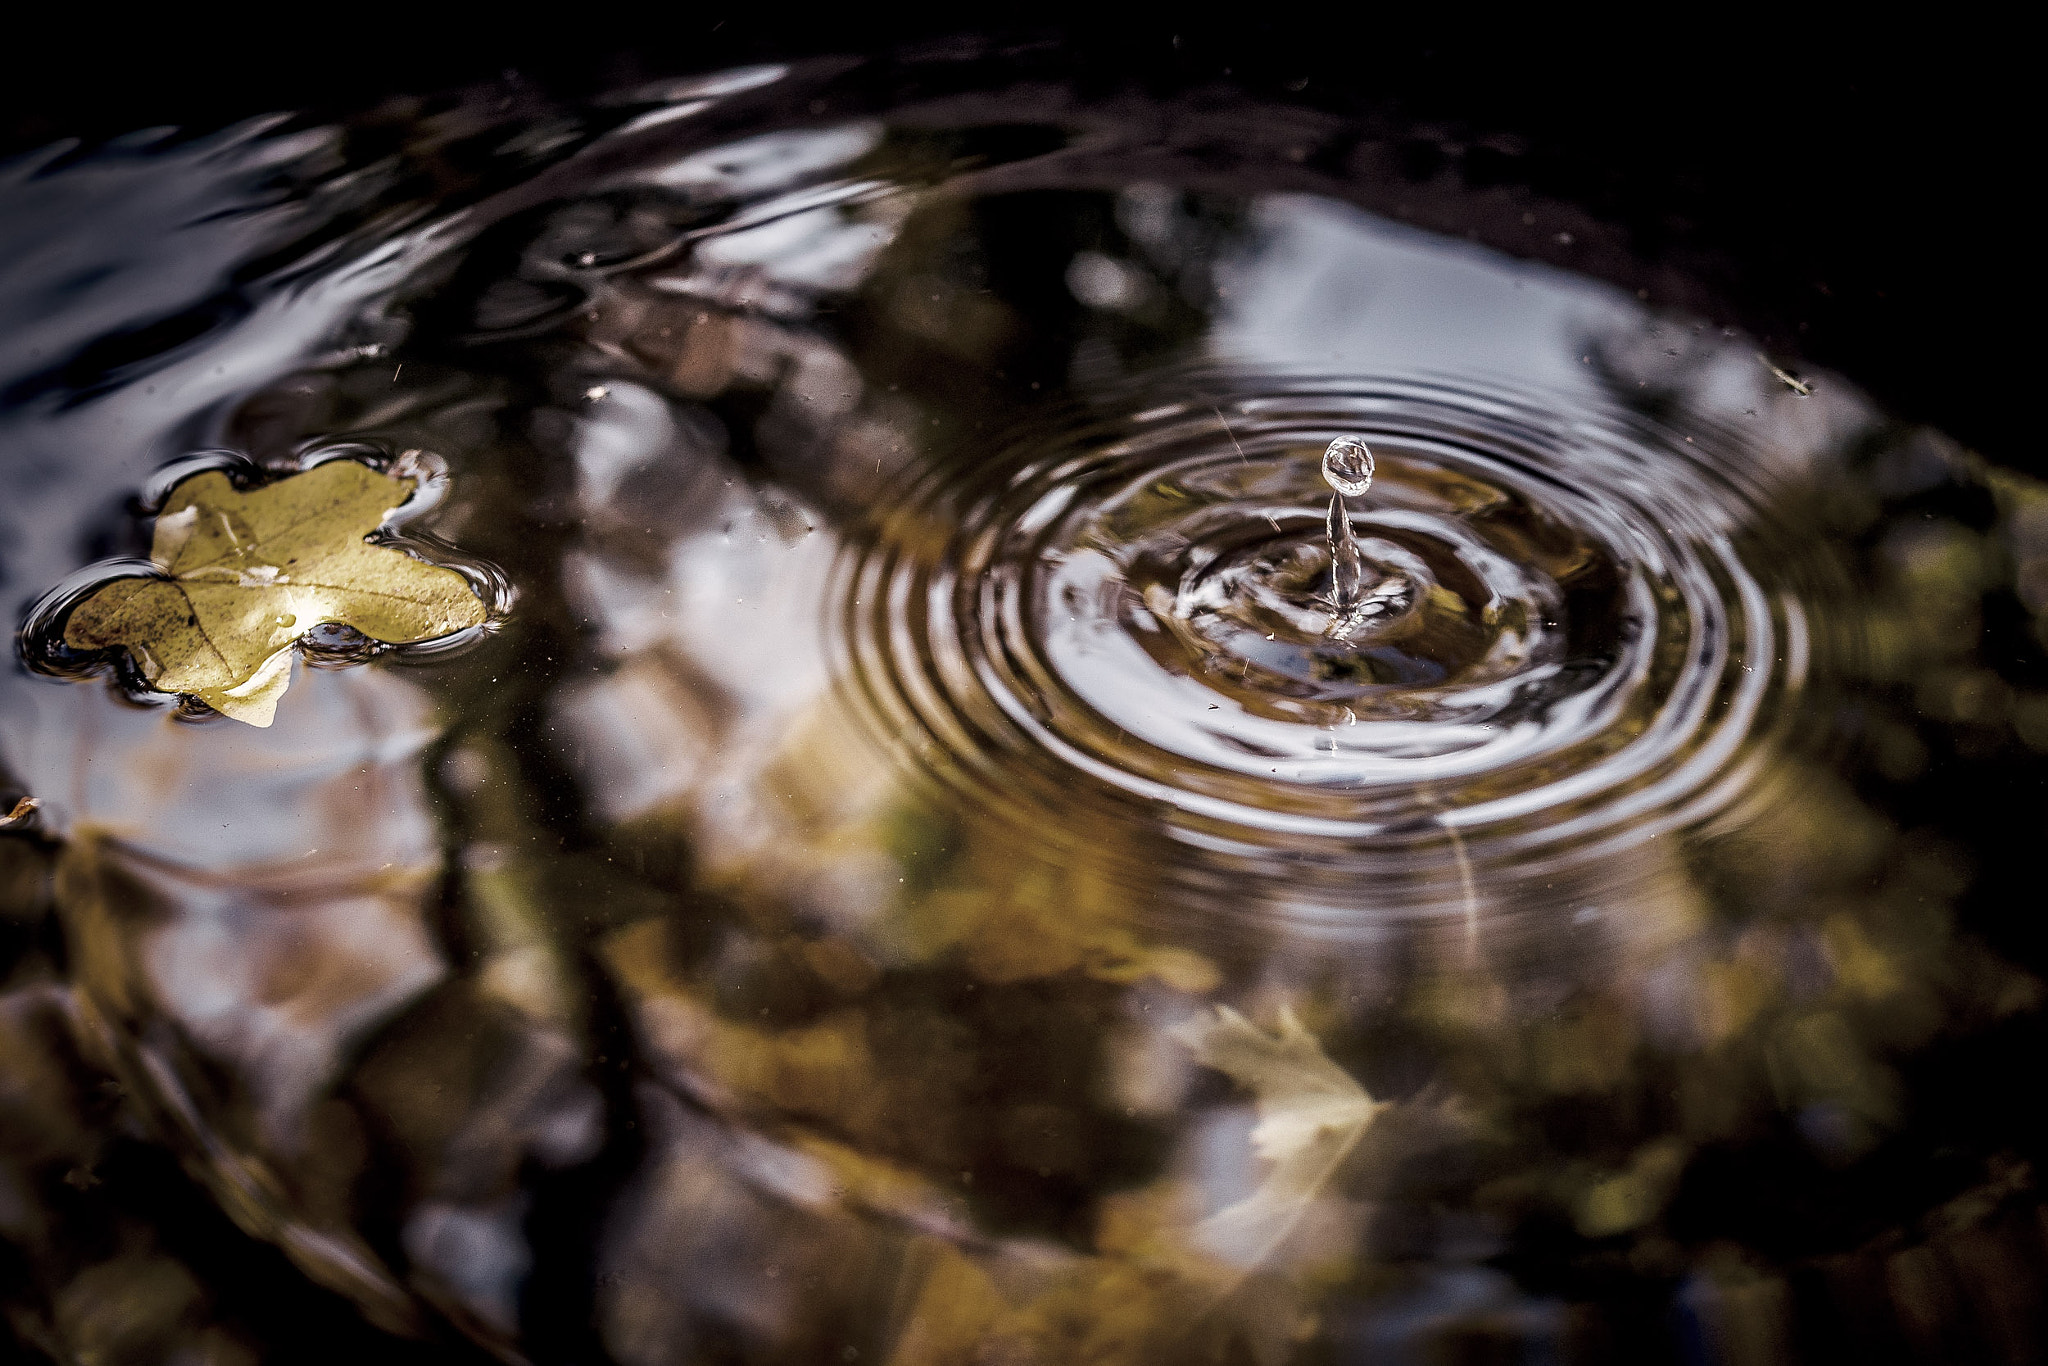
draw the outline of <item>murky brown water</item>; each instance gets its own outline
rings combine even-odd
[[[827,70],[757,68],[540,113],[457,107],[340,129],[249,128],[15,164],[0,189],[7,254],[0,574],[24,624],[22,665],[0,683],[0,797],[36,799],[0,838],[0,1275],[17,1351],[91,1362],[360,1360],[370,1353],[561,1362],[1029,1363],[2036,1359],[2048,1253],[2031,1159],[2041,1135],[1995,1094],[2041,1037],[2030,898],[2001,885],[2004,794],[2041,783],[2048,490],[1880,413],[1843,378],[1792,375],[1742,334],[1365,213],[1308,173],[1272,127],[1228,157],[1159,128],[1201,113],[1045,100],[1021,123],[996,93],[847,111]],[[150,509],[204,468],[255,487],[337,456],[424,480],[406,544],[471,575],[493,619],[449,644],[386,647],[331,629],[310,640],[266,729],[146,690],[133,662],[61,643],[80,591],[150,552]],[[1378,613],[1333,633],[1322,451],[1345,434],[1370,443],[1378,468],[1348,514]]]

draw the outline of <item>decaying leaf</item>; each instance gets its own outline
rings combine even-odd
[[[1385,1103],[1374,1101],[1353,1078],[1334,1063],[1289,1008],[1280,1010],[1278,1035],[1267,1035],[1235,1010],[1219,1006],[1214,1015],[1199,1017],[1174,1031],[1204,1064],[1227,1074],[1255,1095],[1259,1120],[1250,1137],[1254,1149],[1271,1167],[1253,1194],[1205,1219],[1195,1230],[1198,1240],[1215,1256],[1244,1272],[1263,1264],[1295,1228]]]
[[[294,642],[316,626],[340,623],[384,643],[409,643],[445,636],[485,621],[485,607],[460,573],[364,540],[412,493],[413,480],[381,473],[352,460],[334,460],[260,489],[238,491],[221,471],[207,471],[177,485],[156,521],[151,557],[162,576],[117,578],[75,607],[66,625],[65,642],[76,648],[127,647],[151,687],[189,695],[241,722],[266,727],[289,680]]]

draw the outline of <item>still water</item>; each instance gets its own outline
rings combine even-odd
[[[0,1293],[22,1358],[88,1362],[1128,1363],[2034,1361],[2043,1350],[2044,1224],[2014,1082],[2039,1066],[2038,896],[2001,880],[2010,808],[2039,785],[2048,737],[2048,489],[1879,411],[1845,378],[1797,373],[1732,329],[1356,208],[1283,116],[1232,151],[1169,130],[1187,111],[969,90],[883,103],[831,65],[742,69],[564,108],[419,101],[330,128],[274,121],[36,154],[0,169],[0,574],[21,647],[0,685],[0,808],[32,797],[0,836]],[[113,572],[148,573],[153,514],[195,477],[251,490],[339,458],[412,481],[384,542],[466,576],[488,622],[398,646],[330,625],[304,636],[267,727],[150,690],[141,656],[65,643],[66,615]]]

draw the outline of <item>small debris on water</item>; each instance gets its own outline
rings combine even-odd
[[[1769,359],[1763,352],[1757,352],[1757,357],[1770,371],[1774,377],[1801,397],[1811,396],[1814,391],[1813,385],[1773,363]]]

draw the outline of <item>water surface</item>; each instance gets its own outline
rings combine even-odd
[[[4,171],[0,572],[25,634],[0,691],[0,795],[39,803],[2,836],[0,1226],[15,1339],[58,1360],[301,1360],[382,1350],[562,1363],[2028,1359],[2042,1348],[2038,1133],[1975,1085],[2028,1058],[2043,994],[1993,816],[2040,786],[2046,490],[1877,410],[1846,378],[1797,374],[1733,329],[1364,212],[1282,117],[1189,151],[1203,111],[989,90],[877,105],[837,66],[733,70],[559,110],[427,106],[330,128],[275,122],[26,157]],[[133,670],[59,645],[68,589],[149,548],[151,499],[210,465],[257,484],[335,457],[431,473],[437,500],[405,534],[485,587],[493,622],[444,648],[312,638],[267,729],[140,689]],[[1379,611],[1333,634],[1323,450],[1344,435],[1369,442],[1378,468],[1346,511]]]

